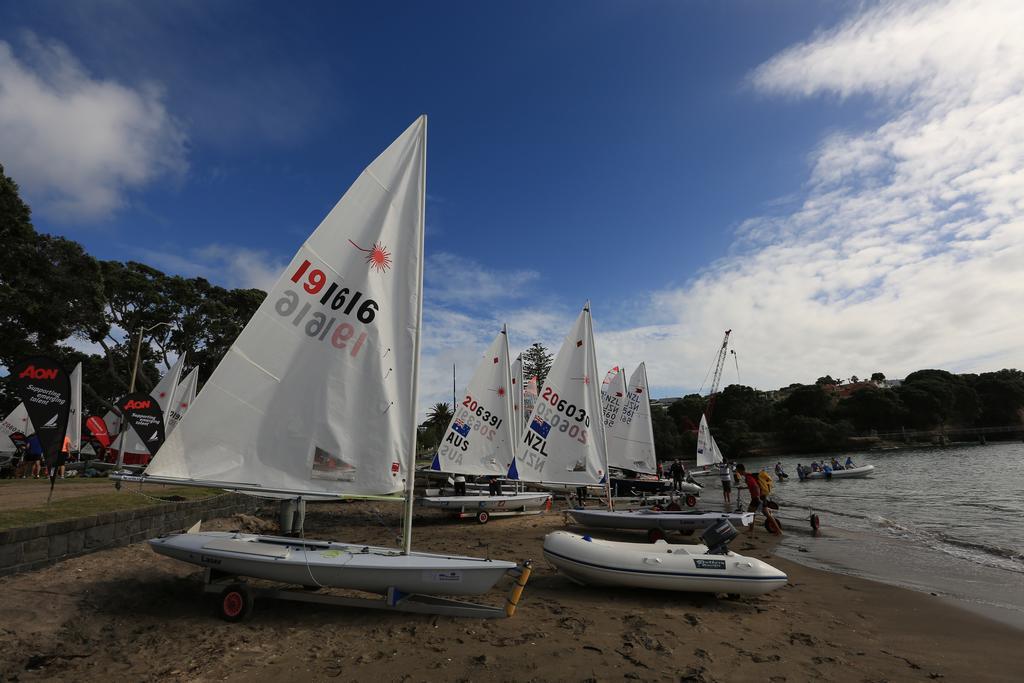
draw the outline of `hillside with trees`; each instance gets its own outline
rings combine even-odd
[[[1019,439],[1024,431],[1024,372],[1012,368],[977,374],[955,374],[939,369],[925,369],[910,373],[901,383],[887,383],[883,374],[875,372],[869,382],[851,378],[847,384],[826,375],[812,385],[795,384],[768,392],[741,385],[729,385],[717,395],[710,424],[717,443],[728,459],[763,454],[862,450],[886,444],[1010,438]],[[659,459],[693,458],[696,446],[696,427],[707,406],[707,397],[688,395],[670,405],[667,410],[655,405],[652,416]]]

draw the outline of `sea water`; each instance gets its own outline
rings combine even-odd
[[[883,451],[852,454],[856,465],[875,465],[875,473],[869,478],[798,481],[796,463],[809,464],[810,456],[747,460],[748,470],[768,466],[769,472],[779,460],[791,478],[776,486],[775,496],[790,527],[805,526],[803,521],[812,510],[820,517],[822,527],[819,536],[787,533],[777,553],[781,556],[808,565],[886,582],[950,598],[963,606],[1024,629],[1024,442],[1006,442],[981,445]],[[710,490],[703,497],[715,501]]]

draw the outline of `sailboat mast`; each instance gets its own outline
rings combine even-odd
[[[419,257],[417,265],[417,281],[419,285],[419,295],[417,301],[417,321],[412,362],[412,403],[410,431],[410,448],[408,457],[402,545],[403,554],[411,553],[413,505],[413,498],[415,482],[415,473],[418,401],[418,372],[422,329],[424,258],[426,180],[427,118],[425,113],[422,139],[420,207],[418,233],[419,241]]]
[[[601,432],[601,440],[603,444],[605,480],[605,490],[607,501],[607,506],[609,511],[613,510],[611,491],[608,445],[606,432],[603,415],[601,415],[596,421]],[[585,305],[585,309],[587,313],[588,341],[591,351],[591,365],[597,373],[598,366],[596,360],[596,349],[594,345],[594,337],[592,315],[590,308],[590,301],[588,300]],[[601,401],[597,400],[597,405],[601,406]]]

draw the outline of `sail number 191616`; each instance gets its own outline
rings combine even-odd
[[[368,325],[372,323],[379,309],[378,304],[372,299],[364,298],[362,292],[353,292],[335,282],[330,282],[322,269],[310,268],[311,262],[305,259],[290,278],[292,282],[301,283],[302,290],[307,294],[318,298],[319,307],[327,311],[311,311],[317,300],[301,302],[300,294],[290,289],[283,291],[275,304],[275,310],[280,316],[290,319],[291,324],[300,329],[308,336],[329,343],[337,349],[347,349],[352,357],[356,357],[368,337],[367,332],[356,334],[355,324],[343,320],[344,316],[353,317],[360,323]]]

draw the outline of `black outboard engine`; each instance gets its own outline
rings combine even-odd
[[[708,554],[726,554],[728,551],[728,543],[734,539],[738,534],[737,530],[731,524],[728,519],[722,519],[714,525],[706,529],[701,536],[701,540],[708,548]]]

